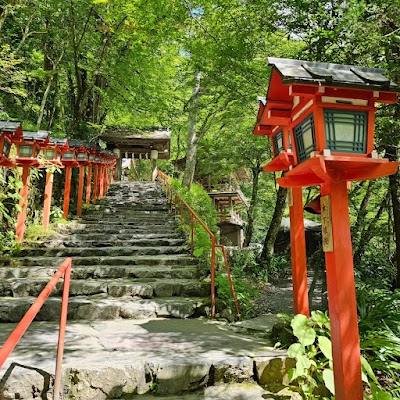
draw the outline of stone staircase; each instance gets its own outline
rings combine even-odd
[[[187,318],[204,315],[206,306],[209,302],[210,284],[205,278],[206,272],[199,269],[197,261],[190,256],[185,235],[179,232],[177,223],[158,184],[141,182],[119,182],[112,186],[107,196],[100,202],[86,211],[83,218],[66,226],[63,233],[24,249],[19,253],[19,257],[10,259],[0,259],[0,322],[18,322],[67,256],[73,258],[73,267],[68,316],[69,320],[86,320],[137,319],[163,317]],[[62,284],[61,282],[38,314],[37,320],[50,321],[59,319]]]

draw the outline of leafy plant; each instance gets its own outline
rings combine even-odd
[[[250,318],[255,316],[255,310],[253,304],[253,300],[260,295],[258,291],[249,283],[242,279],[238,279],[233,276],[232,279],[236,294],[238,302],[240,306],[241,317],[245,319]],[[235,307],[231,292],[229,281],[226,273],[217,270],[216,278],[215,282],[216,282],[217,293],[219,298],[227,303],[231,310],[234,311]]]
[[[290,383],[300,392],[304,399],[313,400],[317,399],[330,400],[335,399],[334,375],[333,368],[332,345],[330,338],[330,322],[328,316],[320,311],[313,311],[310,318],[300,314],[292,318],[291,325],[294,336],[297,338],[298,342],[291,345],[288,349],[288,356],[296,360],[296,366],[289,371]],[[369,387],[369,391],[363,396],[367,399],[371,398],[374,400],[393,400],[392,394],[383,391],[373,370],[373,364],[370,365],[366,358],[361,357],[362,373],[363,380]]]

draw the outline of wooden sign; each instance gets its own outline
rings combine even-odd
[[[291,207],[293,206],[293,193],[292,188],[288,188],[287,190],[287,194],[288,206]]]
[[[320,200],[321,202],[321,214],[322,230],[322,234],[323,252],[331,252],[334,250],[333,239],[332,227],[331,210],[330,196],[328,195],[326,196],[322,196]]]

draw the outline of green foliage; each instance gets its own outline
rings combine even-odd
[[[214,234],[218,231],[217,222],[217,213],[212,201],[207,192],[201,185],[193,184],[189,191],[180,180],[175,179],[171,179],[170,184],[178,193],[190,206],[203,221]],[[196,222],[196,229],[198,224]]]
[[[256,316],[253,301],[260,295],[258,291],[254,289],[253,285],[245,280],[236,277],[232,274],[232,279],[240,309],[241,314],[241,318],[246,319]],[[228,277],[226,273],[221,271],[217,271],[216,278],[215,280],[218,296],[221,300],[225,301],[233,312],[235,312],[235,306],[232,295]]]
[[[16,168],[11,170],[7,170],[7,176],[3,175],[5,170],[0,170],[0,254],[8,250],[12,250],[15,246],[15,226],[17,211],[20,209],[18,204],[21,198],[19,194],[22,184],[19,178],[19,172]]]
[[[389,392],[396,396],[400,397],[400,291],[391,292],[387,290],[378,289],[365,285],[359,285],[357,289],[357,301],[359,317],[360,340],[363,353],[371,366],[376,372],[380,382],[386,387]]]
[[[332,349],[330,338],[330,325],[328,317],[323,312],[313,312],[310,319],[300,314],[295,316],[291,323],[294,336],[297,338],[298,342],[291,345],[288,349],[288,356],[296,359],[296,366],[289,371],[289,377],[291,382],[297,386],[304,399],[332,399],[334,395]]]
[[[296,360],[296,366],[288,372],[291,384],[299,391],[304,399],[314,400],[318,399],[329,400],[335,399],[332,348],[332,344],[330,338],[330,322],[327,315],[319,311],[312,311],[310,319],[303,315],[297,315],[292,319],[291,324],[292,331],[298,342],[291,345],[288,349],[288,356]],[[364,395],[366,399],[371,398],[375,400],[390,400],[394,399],[390,393],[382,389],[374,371],[374,365],[369,363],[366,358],[361,357],[361,362],[363,374],[363,380],[371,389]],[[365,346],[362,350],[366,351]]]

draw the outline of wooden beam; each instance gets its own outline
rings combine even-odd
[[[348,206],[347,181],[336,181],[321,187],[321,196],[330,196],[331,210],[331,221],[324,222],[332,225],[334,251],[325,253],[330,318],[335,388],[336,400],[363,400],[363,387],[361,377],[360,351],[354,275],[352,246]]]
[[[21,200],[19,201],[20,211],[18,212],[16,229],[17,241],[18,243],[22,243],[24,236],[26,216],[27,206],[28,201],[29,183],[29,165],[23,165],[22,183],[23,185],[20,191]]]
[[[51,208],[52,196],[53,185],[54,175],[52,172],[48,171],[46,174],[45,197],[44,195],[43,221],[43,227],[45,231],[48,229],[50,217]]]

